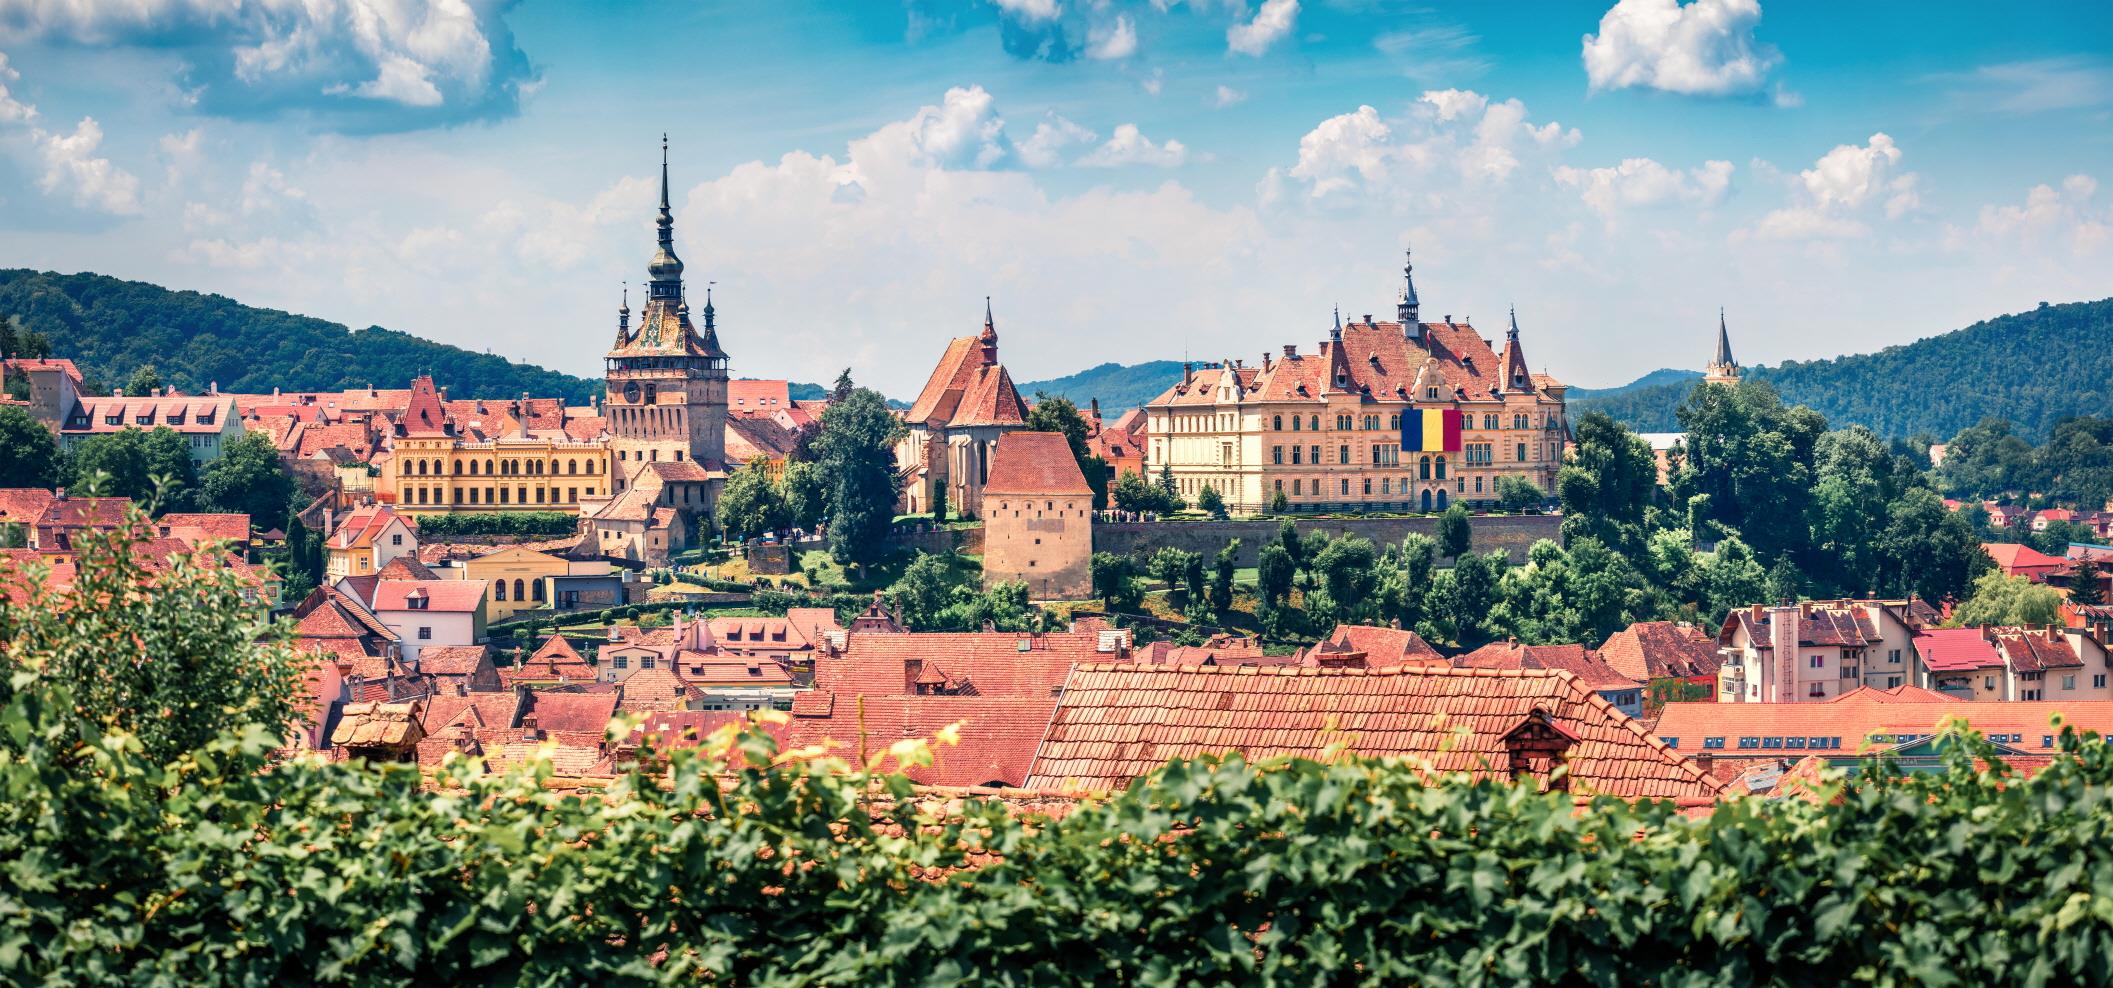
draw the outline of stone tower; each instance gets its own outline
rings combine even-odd
[[[674,253],[668,183],[667,146],[664,136],[657,248],[648,266],[648,293],[635,324],[620,319],[616,343],[606,356],[604,413],[610,438],[614,493],[621,494],[635,484],[638,473],[656,462],[689,463],[712,475],[703,515],[710,517],[724,473],[724,437],[728,403],[728,358],[717,341],[714,310],[708,291],[701,330],[692,323],[682,278],[684,264]]]
[[[1740,369],[1732,354],[1723,312],[1720,308],[1720,331],[1714,358],[1706,365],[1704,383],[1736,385],[1740,378]]]

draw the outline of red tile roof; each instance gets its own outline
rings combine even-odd
[[[354,510],[339,521],[327,544],[330,548],[347,549],[371,546],[376,538],[394,521],[402,520],[408,528],[414,526],[408,517],[397,515],[391,507],[385,504],[363,506]]]
[[[429,602],[421,609],[434,612],[471,612],[481,608],[488,586],[487,580],[398,580],[382,579],[376,584],[373,608],[376,612],[410,610],[409,601],[421,595]]]
[[[578,693],[542,690],[529,692],[529,703],[522,713],[522,724],[532,715],[536,726],[543,731],[603,735],[618,706],[619,694],[615,692]]]
[[[1059,433],[1014,431],[1003,435],[999,438],[989,475],[983,489],[986,495],[1055,495],[1090,496],[1092,492],[1081,472],[1065,437]]]
[[[1505,670],[1557,670],[1570,672],[1594,689],[1615,689],[1640,686],[1640,682],[1619,673],[1579,644],[1535,646],[1509,642],[1494,642],[1466,654],[1455,656],[1452,661],[1459,668]]]
[[[2055,669],[2082,668],[2083,662],[2064,636],[2055,631],[2008,627],[1986,629],[1997,647],[2007,659],[2009,667],[2015,672],[2042,672]]]
[[[402,436],[421,438],[447,436],[452,432],[446,409],[438,395],[430,376],[421,375],[414,379],[409,400],[404,410],[400,425]]]
[[[250,536],[250,519],[247,513],[169,513],[160,517],[157,522],[164,534],[173,534],[176,529],[185,528],[194,529],[202,533],[207,540],[246,543]]]
[[[767,415],[775,411],[792,407],[789,395],[789,382],[784,380],[768,380],[738,379],[727,382],[727,401],[729,414],[734,416]]]
[[[428,675],[472,676],[489,658],[489,647],[484,645],[466,645],[462,646],[425,646],[418,651],[418,666],[420,673]]]
[[[944,422],[951,417],[962,395],[973,380],[975,373],[982,365],[976,336],[953,338],[906,416],[906,420],[913,423]]]
[[[1610,636],[1598,649],[1598,656],[1617,673],[1634,680],[1714,677],[1722,664],[1715,638],[1700,628],[1682,623],[1658,621],[1636,623]]]
[[[1122,660],[1125,656],[1099,651],[1100,636],[1092,632],[1055,632],[1033,635],[1022,633],[978,632],[974,633],[852,633],[844,655],[817,657],[816,687],[844,695],[892,695],[916,692],[910,686],[920,678],[935,679],[938,690],[986,696],[1048,696],[1061,686],[1073,663]]]
[[[1366,668],[1381,668],[1408,665],[1449,665],[1448,661],[1433,647],[1412,630],[1370,626],[1339,624],[1321,644],[1331,646],[1339,655],[1346,649],[1364,653]]]
[[[1915,650],[1927,668],[1935,672],[1960,671],[2002,666],[2002,658],[1978,628],[1956,628],[1952,629],[1934,629],[1915,634],[1913,641]]]
[[[1568,673],[1533,670],[1473,670],[1422,668],[1379,670],[1289,669],[1251,666],[1175,669],[1085,664],[1067,682],[1027,783],[1030,788],[1117,788],[1173,759],[1240,750],[1250,760],[1278,756],[1320,757],[1334,744],[1362,756],[1417,756],[1440,772],[1468,772],[1480,776],[1508,774],[1505,736],[1538,712],[1553,726],[1578,739],[1567,754],[1572,790],[1626,797],[1713,797],[1721,785]]]
[[[1425,344],[1412,339],[1398,322],[1352,322],[1345,324],[1340,341],[1323,341],[1319,353],[1290,356],[1271,362],[1269,368],[1236,368],[1239,382],[1249,401],[1311,400],[1331,392],[1361,392],[1378,400],[1423,401],[1426,387],[1440,388],[1440,400],[1488,400],[1514,388],[1504,375],[1504,359],[1467,323],[1424,323]],[[1199,370],[1188,383],[1178,383],[1149,402],[1148,406],[1212,404],[1225,373],[1223,369]],[[1560,386],[1543,375],[1533,375],[1525,382],[1527,391]],[[1334,372],[1339,370],[1346,380],[1339,386]]]
[[[1036,751],[1057,701],[1052,697],[925,696],[816,697],[796,706],[782,744],[788,749],[831,744],[836,755],[852,761],[884,751],[897,740],[933,738],[942,728],[961,723],[959,745],[932,744],[933,764],[908,768],[906,773],[914,783],[943,786],[1021,786],[1026,782]]]
[[[0,488],[0,524],[34,524],[56,496],[51,491],[30,488]]]
[[[2007,576],[2027,575],[2051,571],[2064,563],[2063,557],[2051,556],[2025,545],[2010,543],[1984,543],[1983,548],[1996,563],[1999,569]]]
[[[1000,364],[978,370],[948,423],[949,427],[1024,425],[1028,410],[1005,368]]]
[[[168,427],[183,434],[209,434],[224,431],[230,419],[240,419],[232,399],[223,396],[128,397],[83,397],[74,414],[63,423],[63,431],[70,433],[112,433],[131,428]]]

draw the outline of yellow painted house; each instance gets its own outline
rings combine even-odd
[[[550,576],[562,577],[568,574],[570,563],[559,556],[518,546],[511,546],[466,560],[449,570],[459,571],[463,579],[489,581],[486,604],[489,620],[497,622],[524,611],[550,607],[544,579]]]

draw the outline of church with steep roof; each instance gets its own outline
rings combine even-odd
[[[982,516],[984,487],[989,481],[1000,435],[1024,428],[1028,409],[1005,368],[998,362],[998,338],[990,305],[986,298],[986,316],[980,335],[953,338],[905,418],[907,433],[896,449],[896,461],[902,472],[902,509],[907,513],[927,513],[943,500],[951,513]]]
[[[1718,341],[1713,358],[1705,367],[1704,383],[1735,385],[1740,381],[1740,368],[1733,356],[1722,309],[1720,309],[1720,321]]]

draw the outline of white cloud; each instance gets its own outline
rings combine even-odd
[[[1152,75],[1143,80],[1140,85],[1146,93],[1155,97],[1161,94],[1164,83],[1164,70],[1155,68]]]
[[[1125,123],[1116,127],[1110,140],[1078,161],[1082,167],[1111,167],[1127,165],[1147,165],[1159,167],[1177,167],[1187,161],[1188,149],[1177,140],[1169,139],[1159,145],[1142,135],[1137,125]]]
[[[2081,254],[2103,247],[2113,238],[2113,210],[2095,202],[2098,183],[2091,175],[2075,174],[2064,179],[2060,191],[2043,183],[2029,190],[2022,205],[1989,205],[1981,207],[1976,230],[1984,236],[2008,242],[2046,242],[2065,243],[2072,251]]]
[[[57,2],[31,3],[0,15],[0,23],[18,37],[55,39],[99,47],[131,46],[177,53],[186,88],[195,91],[206,111],[245,115],[293,110],[351,111],[368,126],[393,122],[411,126],[512,112],[535,76],[502,19],[511,4],[474,0],[128,0],[122,3]],[[375,103],[428,113],[418,117],[378,118],[371,112]]]
[[[1060,115],[1051,112],[1048,118],[1038,123],[1035,131],[1027,140],[1020,142],[1017,149],[1022,163],[1033,168],[1054,167],[1062,163],[1066,149],[1076,145],[1089,143],[1097,139],[1096,133]]]
[[[1004,12],[1021,20],[1032,23],[1052,20],[1061,14],[1061,7],[1057,0],[991,0]]]
[[[71,135],[32,131],[46,167],[39,184],[46,193],[68,193],[76,205],[114,214],[132,214],[140,211],[139,184],[135,176],[117,167],[107,158],[94,156],[104,135],[93,117],[84,117]]]
[[[252,164],[241,189],[240,212],[247,216],[280,212],[305,200],[305,193],[290,184],[283,173],[266,162],[259,161]]]
[[[1812,168],[1801,171],[1793,181],[1792,203],[1763,216],[1752,232],[1766,239],[1822,239],[1856,237],[1869,232],[1861,217],[1873,203],[1880,204],[1887,219],[1897,219],[1921,207],[1918,174],[1898,169],[1904,154],[1888,135],[1876,132],[1864,145],[1839,145],[1821,157]]]
[[[1933,79],[1961,84],[1952,95],[1955,105],[1984,112],[2027,113],[2096,107],[2113,101],[2113,69],[2102,61],[2077,57],[2061,57],[1985,65],[1964,73],[1938,75]]]
[[[1089,30],[1086,57],[1097,60],[1118,60],[1128,58],[1137,52],[1139,45],[1134,22],[1126,15],[1118,15],[1113,22]]]
[[[1011,149],[992,95],[980,86],[949,88],[939,106],[924,105],[908,120],[891,123],[852,144],[852,159],[869,168],[899,168],[913,166],[988,168],[1006,158]]]
[[[1248,97],[1248,93],[1220,83],[1216,88],[1212,101],[1212,105],[1217,108],[1226,108],[1244,102]]]
[[[1695,0],[1684,5],[1677,0],[1620,0],[1601,17],[1598,34],[1584,36],[1582,57],[1592,91],[1642,87],[1683,94],[1719,96],[1758,92],[1781,59],[1774,47],[1757,43],[1753,33],[1762,15],[1759,0]]]
[[[1537,124],[1527,121],[1527,107],[1515,98],[1497,101],[1475,91],[1449,89],[1425,91],[1406,120],[1388,122],[1371,105],[1325,120],[1301,139],[1298,161],[1287,171],[1264,180],[1264,199],[1282,191],[1275,183],[1287,178],[1307,185],[1309,198],[1319,200],[1362,189],[1384,195],[1405,190],[1404,182],[1418,193],[1429,193],[1441,177],[1475,185],[1505,183],[1521,163],[1521,155],[1543,156],[1578,143],[1582,135],[1557,123]]]
[[[37,111],[33,106],[21,102],[11,94],[7,84],[18,81],[20,77],[19,72],[10,66],[6,52],[0,52],[0,123],[11,123],[24,122],[34,118]]]
[[[1236,22],[1227,31],[1228,50],[1238,53],[1259,56],[1292,31],[1300,8],[1299,0],[1265,0],[1253,18],[1245,23]]]
[[[1649,157],[1627,158],[1615,166],[1588,169],[1560,166],[1553,172],[1559,185],[1577,190],[1584,204],[1611,224],[1624,210],[1680,204],[1708,207],[1721,202],[1728,189],[1734,168],[1730,161],[1713,160],[1691,170],[1670,169]]]

